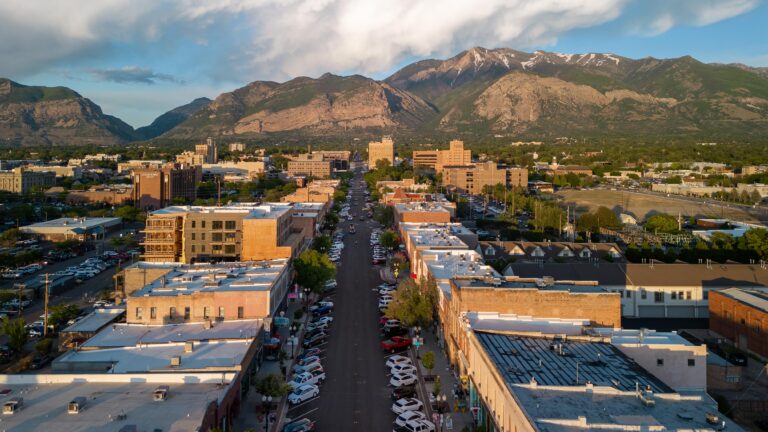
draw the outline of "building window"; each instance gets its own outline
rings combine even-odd
[[[681,300],[685,299],[684,298],[684,293],[683,291],[679,291],[678,294],[678,298]]]
[[[691,300],[692,298],[692,293],[691,291],[687,291],[686,294],[686,300]]]
[[[224,249],[225,254],[229,254],[230,255],[235,254],[235,246],[233,245],[226,245],[225,244]]]
[[[205,245],[201,245],[201,252],[204,253],[206,252],[206,247]]]
[[[677,293],[673,291],[672,293],[671,291],[671,300],[676,300],[677,298]]]
[[[647,292],[643,289],[641,289],[641,299],[645,300],[646,298],[647,300]]]
[[[223,222],[221,221],[213,221],[212,224],[212,229],[217,230],[221,230],[223,227]]]
[[[195,240],[196,239],[196,235],[193,231],[193,233],[191,233],[191,240]]]
[[[204,220],[202,221],[201,222],[201,228],[204,228],[202,229],[206,228],[206,221]]]
[[[191,252],[194,253],[196,252],[196,247],[195,245],[191,245]]]
[[[695,359],[688,359],[687,362],[689,367],[695,367]]]
[[[225,233],[224,239],[225,237],[225,242],[230,243],[234,243],[236,240],[236,234],[234,233]]]
[[[169,317],[170,319],[174,319],[176,314],[176,308],[174,307],[170,307],[169,312]]]
[[[707,300],[709,295],[708,296],[708,292],[707,290],[703,290],[703,299],[706,300]]]
[[[223,238],[223,237],[222,233],[212,233],[212,234],[211,238],[213,242],[222,242]]]
[[[663,366],[664,364],[664,359],[657,359],[657,366]]]
[[[189,320],[190,319],[191,311],[189,306],[186,306],[184,312],[184,318],[185,320]]]
[[[135,315],[136,319],[142,319],[142,308],[140,307],[136,307],[135,311]]]
[[[203,313],[203,317],[204,319],[208,319],[210,316],[210,307],[205,305]]]
[[[746,320],[743,318],[740,319],[740,324],[743,325],[747,324],[746,323]]]
[[[659,303],[663,303],[664,301],[664,293],[662,292],[654,292],[654,302]]]
[[[213,245],[212,248],[212,252],[215,253],[221,253],[222,251],[222,245]]]
[[[223,306],[220,306],[218,309],[218,317],[223,319],[224,317],[225,310]]]
[[[191,228],[196,228],[196,221],[192,221],[191,224]]]
[[[157,316],[156,311],[156,307],[151,307],[150,310],[150,318],[152,319],[156,319]]]
[[[206,233],[201,233],[201,240],[204,241],[206,240]]]
[[[237,313],[237,318],[239,319],[243,319],[244,317],[244,309],[242,306],[238,306]]]
[[[631,298],[631,291],[627,290],[628,291],[625,291],[626,298]]]
[[[225,229],[230,230],[235,230],[236,228],[236,222],[234,221],[229,220],[225,222]]]

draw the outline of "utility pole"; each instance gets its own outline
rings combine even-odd
[[[48,326],[48,313],[49,291],[49,273],[45,273],[45,282],[44,305],[44,319],[43,317],[44,323],[43,334],[44,338],[47,334]]]
[[[216,176],[217,190],[217,206],[221,206],[221,178],[220,176]]]

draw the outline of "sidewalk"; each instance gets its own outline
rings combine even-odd
[[[418,350],[419,356],[423,358],[424,353],[430,351],[434,352],[435,367],[430,371],[423,367],[421,360],[417,360],[421,382],[426,393],[424,400],[427,414],[435,424],[437,431],[461,431],[466,427],[471,431],[474,424],[472,416],[467,408],[461,409],[456,398],[456,390],[460,387],[457,378],[451,370],[447,359],[444,353],[437,343],[435,335],[430,330],[422,330],[423,345]],[[435,386],[435,380],[424,382],[423,377],[430,374],[440,378],[440,390],[439,395],[445,396],[444,410],[442,414],[442,426],[441,423],[441,414],[433,411],[429,402]],[[412,350],[412,358],[415,357],[415,350]]]
[[[263,408],[262,395],[258,393],[252,388],[247,397],[243,399],[239,415],[234,419],[232,430],[236,432],[240,432],[252,430],[258,432],[265,431],[266,423]],[[296,333],[298,345],[293,348],[290,343],[284,342],[281,349],[286,353],[286,359],[284,365],[287,373],[286,382],[291,379],[294,359],[291,352],[292,348],[294,356],[301,353],[301,337],[306,325],[307,314],[305,313],[299,321],[301,325]],[[284,419],[286,397],[275,400],[273,397],[269,427],[269,431],[276,431]],[[279,360],[268,360],[264,359],[256,373],[255,381],[274,373],[282,374]],[[304,301],[298,300],[289,304],[285,316],[293,322],[294,311],[304,308]],[[288,341],[290,336],[290,326],[276,326],[275,331],[283,341]]]

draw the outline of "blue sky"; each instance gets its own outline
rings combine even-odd
[[[471,46],[506,47],[529,51],[539,49],[566,53],[609,52],[633,58],[650,56],[662,58],[690,55],[704,62],[739,62],[754,66],[768,66],[768,6],[764,0],[484,0],[473,2],[462,0],[250,0],[72,0],[62,2],[54,0],[6,0],[0,4],[1,75],[25,84],[69,86],[99,104],[106,113],[115,115],[136,127],[148,124],[161,113],[201,96],[213,97],[255,80],[283,81],[299,75],[318,76],[327,71],[340,74],[360,73],[380,79],[403,65],[422,58],[447,58]]]

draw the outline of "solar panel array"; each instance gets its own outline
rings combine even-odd
[[[641,390],[649,386],[654,392],[665,393],[674,391],[612,345],[607,343],[593,342],[567,341],[533,337],[526,337],[479,332],[474,332],[499,371],[508,384],[528,384],[534,377],[539,385],[548,386],[564,386],[585,385],[588,381],[597,386],[609,386],[624,391],[634,391],[638,383]],[[577,380],[577,363],[578,365],[578,384]]]

